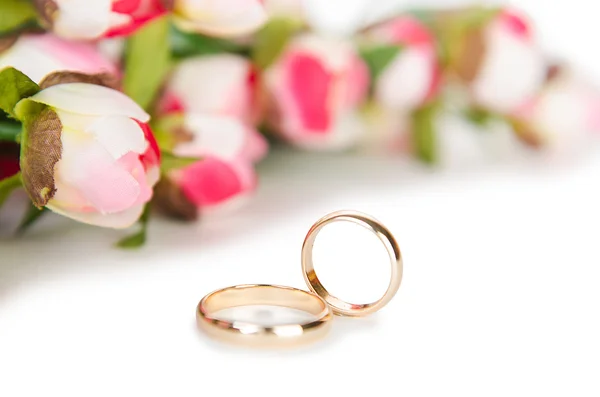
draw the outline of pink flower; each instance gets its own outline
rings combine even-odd
[[[69,42],[50,34],[37,35],[29,34],[20,36],[14,44],[0,53],[0,69],[11,66],[21,71],[38,84],[48,75],[55,72],[64,71],[76,72],[93,75],[98,74],[105,74],[113,76],[116,80],[119,73],[115,65],[103,57],[92,44]]]
[[[167,83],[164,95],[159,104],[159,112],[169,121],[164,123],[170,145],[169,151],[177,157],[199,160],[186,167],[171,170],[166,180],[161,181],[157,190],[157,200],[160,207],[172,216],[191,220],[199,214],[226,207],[250,195],[256,187],[256,175],[253,165],[265,156],[267,149],[266,139],[253,127],[257,118],[256,77],[251,64],[242,57],[228,54],[195,57],[184,61],[176,67]]]
[[[533,145],[547,147],[551,152],[566,154],[573,153],[586,147],[595,136],[600,136],[600,94],[597,89],[591,86],[573,73],[568,71],[559,71],[551,79],[543,90],[537,96],[514,112],[511,117],[517,133],[523,139]]]
[[[101,86],[82,83],[71,83],[52,86],[17,104],[15,112],[25,123],[26,129],[22,139],[23,150],[21,160],[24,185],[34,204],[39,207],[45,206],[53,211],[82,222],[105,227],[124,228],[133,224],[140,216],[145,205],[152,196],[152,189],[159,177],[159,151],[151,131],[147,124],[149,117],[136,103],[120,92]]]
[[[266,72],[265,83],[269,98],[269,117],[271,123],[285,139],[301,147],[319,149],[344,149],[356,143],[362,132],[358,120],[357,110],[366,98],[369,81],[369,74],[366,66],[360,58],[351,43],[312,35],[305,35],[293,39],[280,57]]]
[[[467,36],[462,46],[463,50],[458,60],[458,74],[468,85],[471,92],[472,100],[475,104],[486,109],[505,114],[513,111],[535,96],[543,84],[547,67],[540,46],[536,41],[528,20],[524,17],[511,10],[503,10],[497,14],[491,22],[481,29],[473,31]]]
[[[369,38],[378,44],[393,45],[399,46],[399,52],[383,71],[375,85],[375,99],[382,105],[390,109],[405,111],[410,111],[420,106],[430,99],[438,92],[440,85],[441,70],[439,65],[435,39],[432,33],[418,20],[409,16],[404,16],[390,21],[371,30],[368,34]]]
[[[214,36],[229,37],[247,35],[259,29],[269,19],[261,0],[173,0],[173,13],[174,21],[181,29]]]
[[[218,55],[203,56],[187,59],[177,65],[167,85],[166,92],[159,107],[162,113],[177,111],[188,113],[193,113],[215,115],[227,115],[250,123],[257,118],[256,81],[256,76],[251,64],[247,59],[240,56],[229,54],[220,54]]]
[[[253,128],[235,117],[218,115],[200,114],[186,114],[183,118],[183,123],[170,130],[174,144],[171,153],[182,158],[198,158],[198,161],[188,166],[170,171],[167,180],[161,181],[157,190],[157,199],[159,206],[169,214],[183,219],[193,219],[199,214],[230,206],[249,196],[255,189],[257,180],[253,164],[266,155],[267,147],[265,139]]]
[[[122,36],[131,34],[146,23],[155,18],[162,15],[167,11],[162,0],[34,0],[43,18],[50,26],[55,34],[70,39],[83,39],[88,40],[103,37]]]

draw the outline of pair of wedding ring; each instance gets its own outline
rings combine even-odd
[[[389,303],[399,289],[402,279],[403,267],[400,250],[395,239],[388,229],[379,222],[368,215],[351,211],[339,211],[325,216],[313,225],[306,236],[302,249],[302,268],[305,280],[311,292],[289,287],[273,285],[242,285],[220,289],[205,296],[198,304],[196,312],[198,327],[214,338],[232,343],[256,347],[284,347],[300,345],[318,340],[328,332],[334,314],[343,316],[360,317],[374,313]],[[346,302],[330,294],[320,281],[315,271],[313,260],[313,247],[318,234],[325,226],[338,221],[353,222],[366,228],[375,234],[384,245],[389,257],[391,266],[391,277],[387,290],[379,300],[365,304],[355,304]],[[303,323],[266,326],[246,321],[225,320],[214,315],[222,310],[238,307],[256,305],[277,306],[299,310],[311,314],[312,320]]]

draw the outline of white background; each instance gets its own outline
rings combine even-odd
[[[262,181],[256,198],[238,212],[189,225],[160,220],[152,222],[148,246],[139,252],[125,252],[110,248],[121,233],[80,225],[58,217],[48,217],[22,240],[0,239],[0,396],[149,396],[268,395],[525,396],[600,396],[600,254],[599,249],[600,199],[600,146],[569,159],[548,158],[525,151],[504,136],[492,151],[483,140],[447,146],[442,167],[436,171],[399,159],[317,155],[278,150],[260,166]],[[362,319],[335,318],[331,334],[319,344],[294,351],[261,352],[228,347],[209,340],[195,329],[194,310],[199,299],[210,290],[240,283],[275,283],[303,288],[299,254],[304,234],[316,219],[332,210],[354,208],[377,216],[395,233],[404,254],[405,277],[398,296],[378,314]],[[336,227],[319,242],[321,271],[329,289],[351,299],[369,299],[379,294],[388,271],[372,238],[358,229]],[[596,48],[598,6],[586,1],[550,2],[529,0],[520,4],[532,13],[551,48],[600,78],[600,60]],[[467,134],[448,125],[447,136],[454,142],[464,141]],[[15,215],[3,213],[0,223]]]

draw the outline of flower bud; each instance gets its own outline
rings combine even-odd
[[[42,18],[55,34],[65,38],[89,40],[104,37],[123,36],[131,34],[146,23],[166,12],[165,0],[37,0],[33,0]]]
[[[511,10],[502,10],[482,27],[470,29],[464,36],[455,63],[455,67],[458,77],[468,86],[474,105],[496,112],[504,114],[510,113],[531,99],[541,89],[547,68],[540,46],[536,41],[529,21],[524,17]]]
[[[269,122],[281,136],[297,146],[313,149],[344,149],[353,145],[359,140],[363,130],[359,121],[358,108],[365,101],[369,83],[369,74],[367,68],[350,42],[324,38],[314,35],[304,35],[291,40],[283,53],[266,72],[265,79],[268,101]]]
[[[397,46],[398,53],[381,72],[375,84],[375,100],[383,106],[387,108],[406,112],[411,111],[427,102],[439,91],[441,71],[437,54],[435,37],[429,29],[415,18],[408,16],[404,16],[389,21],[369,31],[368,36],[371,45],[378,45]]]
[[[55,85],[19,102],[14,110],[25,126],[22,138],[21,168],[24,185],[35,206],[47,208],[78,221],[104,227],[123,228],[130,226],[140,217],[146,204],[152,196],[152,188],[159,178],[159,151],[151,131],[147,124],[149,116],[131,99],[118,91],[101,86],[81,83]]]
[[[173,125],[169,131],[173,142],[172,154],[178,157],[190,159],[197,158],[198,161],[186,166],[171,170],[157,188],[157,202],[160,208],[169,215],[185,219],[193,219],[200,213],[204,213],[230,206],[251,194],[255,189],[257,179],[253,164],[266,155],[267,147],[265,139],[254,129],[236,118],[228,116],[201,114],[185,114],[181,125]]]
[[[177,26],[183,30],[221,37],[231,37],[247,35],[259,29],[269,18],[261,0],[212,0],[208,1],[190,0],[173,0],[173,17]]]
[[[165,93],[159,106],[161,113],[179,112],[231,116],[249,123],[257,118],[255,73],[250,62],[246,59],[240,56],[229,54],[217,54],[219,55],[201,56],[187,59],[178,64],[166,86]]]
[[[100,54],[94,45],[86,43],[80,43],[67,41],[50,34],[27,34],[19,36],[14,43],[0,52],[0,70],[6,67],[13,67],[21,71],[39,85],[45,77],[56,72],[76,72],[91,75],[100,75],[111,82],[106,85],[117,85],[119,73],[115,65]]]

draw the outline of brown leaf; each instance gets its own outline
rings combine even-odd
[[[154,194],[153,203],[159,211],[168,216],[179,220],[188,221],[195,221],[198,217],[198,209],[185,195],[181,189],[166,176],[164,176],[155,187]]]
[[[24,148],[21,160],[21,169],[25,188],[29,195],[34,205],[40,208],[46,205],[56,192],[54,173],[55,164],[61,159],[62,151],[61,135],[62,129],[62,124],[57,114],[49,108],[44,108],[32,121],[27,123],[27,141],[23,142]]]
[[[527,145],[534,148],[538,148],[543,146],[543,140],[539,132],[529,123],[525,121],[521,120],[510,120],[510,123],[516,134],[519,139]]]
[[[461,80],[467,83],[473,82],[477,76],[480,70],[486,54],[486,50],[484,32],[480,29],[473,29],[465,34],[458,56],[457,56],[455,69],[457,74]]]
[[[55,85],[71,83],[85,83],[99,85],[118,90],[120,87],[120,81],[115,75],[108,73],[94,74],[92,75],[83,73],[67,71],[59,71],[47,75],[40,83],[40,88],[45,89]]]
[[[54,0],[32,0],[34,5],[38,11],[42,24],[46,26],[51,28],[53,25],[55,16],[59,9],[58,6]]]

